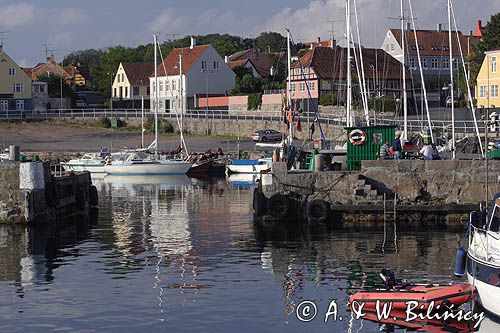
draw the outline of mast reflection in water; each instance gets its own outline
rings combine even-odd
[[[455,233],[440,231],[397,231],[389,224],[386,229],[374,232],[335,230],[322,226],[266,224],[254,223],[251,204],[252,189],[235,187],[224,180],[201,181],[183,176],[154,178],[128,177],[105,178],[97,183],[100,194],[99,214],[91,219],[69,224],[66,228],[55,230],[7,226],[0,226],[0,330],[11,332],[89,331],[104,332],[152,332],[165,331],[184,332],[233,331],[258,332],[348,331],[350,315],[345,306],[350,293],[360,288],[378,286],[378,272],[385,267],[393,268],[399,276],[421,282],[450,282],[452,278],[452,264],[456,239]],[[320,311],[317,319],[307,324],[299,322],[295,316],[296,306],[304,300],[315,300]],[[331,299],[337,299],[343,321],[323,323],[324,313]],[[378,323],[353,322],[355,331],[369,332],[379,329]]]

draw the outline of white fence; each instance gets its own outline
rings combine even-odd
[[[0,120],[41,119],[96,119],[102,116],[110,118],[114,117],[125,118],[140,119],[142,115],[141,109],[56,109],[44,111],[0,111]],[[280,111],[272,112],[232,112],[230,113],[226,110],[187,110],[183,117],[189,119],[214,120],[235,120],[258,121],[279,122],[283,122],[283,117]],[[327,124],[331,126],[345,127],[345,118],[330,116],[327,114],[321,114],[319,120],[321,124]],[[466,121],[455,121],[456,133],[475,133],[474,121]],[[396,119],[371,119],[371,124],[382,125],[394,125],[400,127],[404,126],[402,120]],[[431,122],[434,129],[439,129],[444,132],[452,131],[450,121],[442,120],[436,120]],[[417,132],[427,125],[427,121],[415,120],[409,120],[408,125],[410,132]],[[307,120],[312,121],[314,118],[313,114],[302,113],[301,120],[304,126]],[[165,119],[175,119],[178,115],[174,113],[159,113],[158,116]],[[152,117],[154,114],[148,110],[145,110],[145,117]],[[360,122],[357,126],[364,126]]]

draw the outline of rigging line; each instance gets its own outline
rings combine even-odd
[[[363,105],[363,109],[366,110],[365,108],[365,101],[363,93],[362,77],[360,71],[360,67],[358,55],[355,45],[354,45],[353,49],[354,59],[356,67],[356,71],[359,83],[360,88],[360,92]],[[350,31],[352,38],[352,31]],[[366,111],[365,112],[365,118],[366,116]],[[368,126],[370,125],[368,124],[367,124]],[[366,122],[366,117],[365,120]]]
[[[316,122],[320,131],[321,138],[326,147],[327,146],[328,146],[321,124],[319,117],[319,113],[316,106],[315,106],[313,102],[312,108],[314,112],[315,117],[313,121],[317,121]],[[307,81],[305,76],[304,69],[301,63],[300,56],[298,59],[298,63],[301,69],[301,75],[303,79],[306,84],[306,88],[309,100],[312,100],[311,92],[310,92],[308,81]],[[291,34],[289,30],[288,31],[293,45],[295,45],[295,43]],[[319,89],[319,87],[316,88]],[[319,84],[319,79],[318,82]]]
[[[468,97],[470,105],[470,109],[473,116],[476,133],[480,146],[482,157],[485,157],[485,153],[483,151],[482,141],[481,139],[477,121],[474,105],[472,100],[472,96],[470,87],[469,74],[466,68],[461,43],[458,32],[458,29],[455,16],[452,2],[450,1],[451,12],[454,25],[456,34],[457,41],[459,46],[461,61],[463,66],[464,74],[466,81]],[[454,103],[454,101],[451,102]],[[487,147],[484,148],[487,149]]]
[[[366,84],[364,67],[363,56],[361,45],[360,32],[359,26],[358,15],[356,0],[354,0],[353,4],[354,6],[355,20],[357,35],[358,47],[360,56],[361,72],[362,78],[360,79],[362,87],[361,92],[362,96],[366,122],[367,122],[367,126],[370,126],[369,114],[368,109],[368,102]]]
[[[421,80],[421,84],[423,91],[426,111],[427,117],[431,138],[431,142],[434,143],[434,137],[432,127],[427,97],[427,92],[423,73],[422,64],[421,65],[420,49],[418,41],[417,33],[415,24],[415,20],[411,0],[408,0],[409,3],[410,13],[412,21],[413,29],[415,40],[417,51],[417,55],[419,63],[420,74]]]

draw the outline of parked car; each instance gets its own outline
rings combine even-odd
[[[281,141],[283,134],[275,130],[269,129],[265,129],[263,130],[259,130],[254,132],[251,136],[253,141],[258,142],[260,142]]]

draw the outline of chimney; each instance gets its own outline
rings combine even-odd
[[[317,41],[319,45],[321,42],[321,37],[317,37]]]
[[[440,22],[437,26],[437,31],[442,32],[443,31],[442,26],[442,25]]]
[[[476,29],[475,36],[482,37],[482,28],[483,30],[482,22],[481,20],[477,20],[476,23]]]
[[[196,45],[196,41],[194,37],[192,35],[191,37],[191,42],[190,49],[192,50]]]
[[[226,55],[225,58],[225,60],[224,60],[226,64],[229,62],[229,56]]]
[[[411,27],[411,23],[409,22],[407,22],[407,26],[406,27],[407,31],[411,31],[412,30]]]

